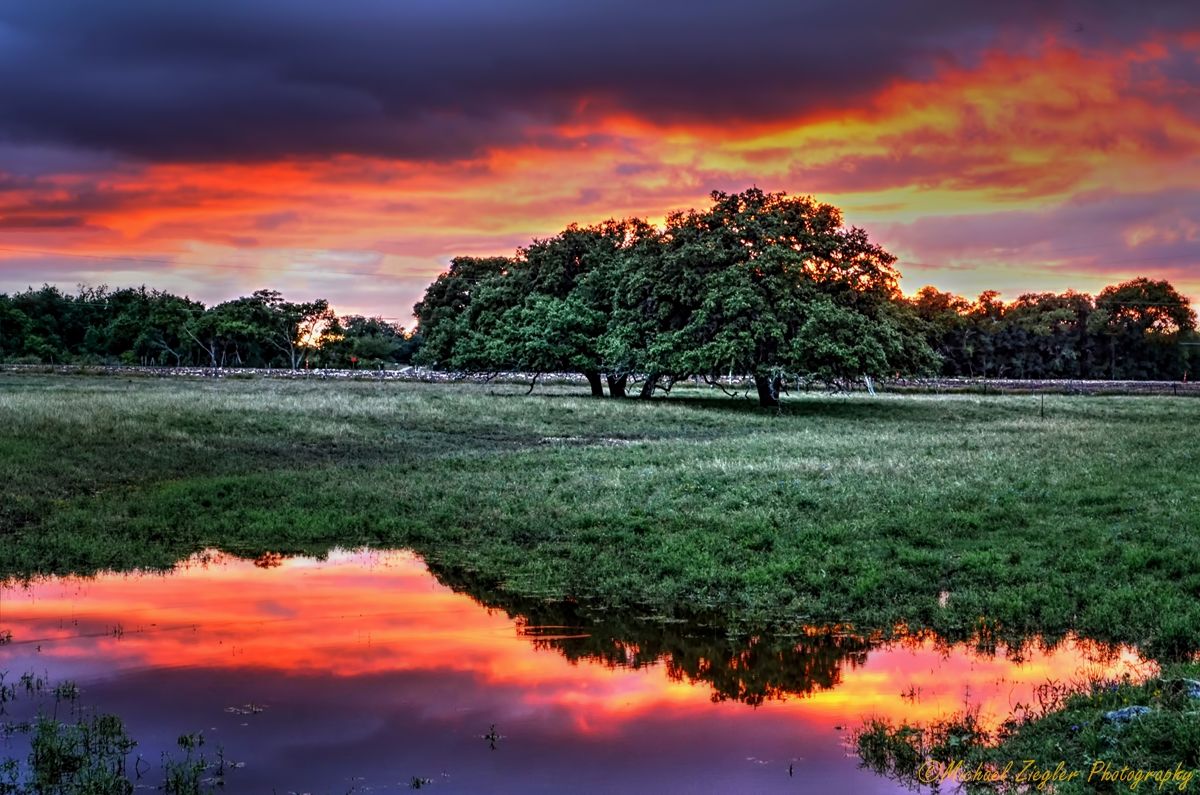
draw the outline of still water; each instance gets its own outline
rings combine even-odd
[[[4,584],[0,593],[0,669],[12,681],[25,672],[78,683],[85,709],[118,713],[138,743],[134,753],[155,766],[183,733],[202,731],[208,751],[220,748],[231,765],[223,791],[234,793],[406,792],[416,784],[436,792],[785,792],[876,793],[905,791],[898,785],[860,768],[846,737],[867,716],[928,721],[976,705],[987,722],[1000,721],[1045,681],[1146,670],[1134,652],[1072,639],[1049,650],[947,646],[925,636],[887,645],[837,630],[810,631],[783,642],[757,639],[739,644],[674,625],[649,628],[634,621],[579,625],[548,606],[510,614],[437,582],[420,559],[406,552],[333,552],[324,560],[303,557],[245,560],[214,552],[194,557],[169,574],[116,574]],[[0,721],[18,721],[49,707],[44,699],[16,699]],[[0,741],[0,756],[25,756],[28,741],[15,736]]]

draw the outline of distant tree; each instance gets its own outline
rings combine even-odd
[[[910,303],[917,316],[924,325],[923,331],[929,345],[941,358],[941,373],[949,376],[972,375],[972,356],[976,331],[969,318],[971,303],[967,299],[949,292],[942,292],[931,286],[921,288]]]
[[[316,349],[322,327],[335,317],[324,299],[301,303],[286,302],[278,291],[260,290],[248,295],[213,306],[200,317],[192,317],[183,327],[186,334],[205,352],[212,366],[272,366],[277,364],[297,370]]]
[[[57,363],[66,362],[71,356],[71,350],[81,347],[86,331],[86,326],[78,322],[72,297],[53,286],[45,285],[37,290],[31,289],[11,296],[11,307],[26,318],[26,329],[17,355],[39,359],[44,362]]]
[[[972,305],[957,296],[924,287],[910,303],[924,323],[927,340],[943,357],[943,373],[1024,378],[1089,378],[1101,376],[1118,379],[1168,379],[1180,377],[1190,367],[1191,348],[1180,345],[1195,333],[1196,319],[1187,299],[1166,282],[1141,278],[1106,288],[1096,299],[1078,292],[1026,294],[1007,304],[993,291],[985,291]]]
[[[1004,348],[1011,362],[1011,371],[1017,378],[1072,378],[1085,376],[1090,366],[1091,348],[1088,332],[1088,322],[1094,309],[1091,297],[1085,294],[1069,292],[1060,295],[1048,293],[1022,295],[1004,310]]]
[[[193,331],[194,337],[208,353],[214,367],[267,365],[272,354],[263,355],[267,337],[273,332],[262,301],[253,297],[240,297],[211,307],[198,319]]]
[[[27,315],[20,309],[16,307],[8,295],[0,294],[0,359],[14,358],[20,356],[25,347],[26,341],[30,333],[31,322]]]
[[[285,364],[293,370],[298,369],[315,347],[321,326],[331,321],[334,317],[325,298],[299,303],[286,301],[277,290],[257,290],[250,298],[261,305],[262,311],[254,314],[255,320],[260,325],[263,341],[283,355]]]
[[[359,362],[373,366],[381,366],[387,364],[405,364],[410,362],[419,344],[411,335],[406,334],[403,328],[377,317],[368,317],[357,314],[333,318],[323,329],[318,342],[323,363],[342,367]]]
[[[1197,329],[1197,318],[1187,298],[1183,296],[1167,281],[1138,278],[1118,285],[1107,287],[1097,296],[1091,327],[1105,343],[1109,378],[1178,378],[1186,368],[1186,355],[1178,344]]]
[[[204,314],[204,306],[200,302],[166,293],[154,293],[145,323],[135,343],[136,349],[145,352],[146,356],[156,358],[162,361],[167,357],[174,358],[174,366],[182,366],[185,361],[192,363],[191,353],[193,344],[188,332],[189,326]]]

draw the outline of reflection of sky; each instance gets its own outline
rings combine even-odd
[[[1132,654],[1101,662],[1090,644],[1068,644],[1050,652],[1030,651],[1019,666],[1000,655],[988,658],[922,641],[871,651],[862,666],[843,665],[837,688],[752,708],[736,702],[714,703],[707,685],[670,680],[661,665],[635,670],[569,660],[554,650],[536,649],[508,617],[435,583],[419,560],[405,553],[333,554],[328,562],[289,559],[273,570],[218,556],[208,565],[192,562],[171,576],[106,575],[95,580],[67,579],[5,589],[0,596],[0,627],[12,630],[13,643],[0,648],[0,668],[14,678],[27,670],[81,683],[85,704],[125,716],[142,754],[152,762],[180,733],[200,729],[232,759],[248,763],[233,774],[228,791],[345,791],[357,775],[369,786],[405,785],[416,775],[435,779],[441,791],[717,791],[814,790],[836,792],[892,791],[892,785],[858,769],[842,744],[843,730],[868,715],[925,720],[957,710],[967,696],[993,718],[1003,716],[1039,683],[1133,662]],[[504,737],[494,752],[481,737],[493,723]],[[225,709],[249,703],[266,705],[262,713],[243,715]],[[787,766],[793,759],[797,778],[788,779]]]

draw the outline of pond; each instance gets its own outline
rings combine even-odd
[[[631,619],[584,624],[551,605],[507,612],[439,582],[410,552],[334,551],[325,559],[271,556],[252,561],[214,552],[195,556],[166,574],[107,574],[6,584],[0,591],[0,666],[10,686],[25,674],[49,683],[75,682],[78,696],[19,692],[3,706],[10,727],[40,711],[117,713],[136,742],[128,768],[145,774],[139,785],[158,786],[162,754],[179,754],[178,737],[201,732],[207,757],[225,760],[225,793],[308,793],[389,792],[428,787],[437,792],[899,792],[901,786],[862,769],[848,743],[848,733],[868,717],[934,719],[973,704],[986,722],[1001,720],[1045,681],[1146,671],[1135,652],[1071,638],[1048,649],[1033,643],[1019,650],[945,644],[925,634],[885,643],[836,628],[806,629],[789,639],[736,641],[680,625],[649,625]],[[29,735],[11,730],[0,743],[0,756],[25,760]]]

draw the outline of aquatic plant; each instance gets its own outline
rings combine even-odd
[[[144,761],[139,755],[130,770],[129,757],[137,746],[120,717],[109,713],[87,714],[79,703],[82,691],[74,681],[65,680],[50,687],[45,678],[30,672],[21,675],[17,683],[5,684],[6,672],[0,672],[0,703],[23,696],[35,698],[53,697],[54,715],[41,710],[32,720],[2,725],[4,736],[29,735],[29,751],[25,763],[11,757],[0,760],[0,795],[129,795],[135,788],[133,781],[143,779],[150,770],[143,769]],[[218,748],[216,762],[209,760],[200,751],[204,743],[204,736],[199,732],[180,736],[177,743],[184,754],[181,759],[163,753],[161,765],[163,773],[161,788],[169,795],[202,795],[223,782],[226,768],[233,767],[225,762],[223,750]],[[62,720],[57,717],[58,706],[64,702],[72,704],[72,720]]]

